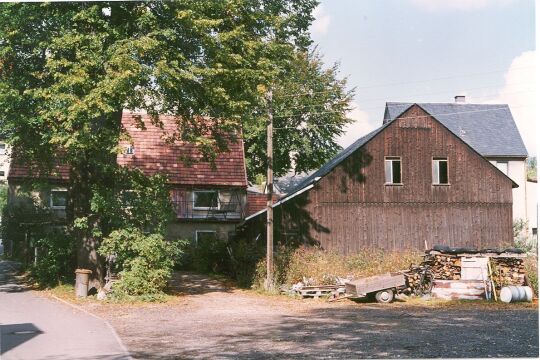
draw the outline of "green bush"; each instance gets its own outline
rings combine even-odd
[[[197,272],[204,273],[227,273],[228,267],[228,262],[227,243],[219,240],[214,240],[212,241],[203,241],[198,244],[192,243],[188,246],[188,254],[189,262],[188,267]]]
[[[132,229],[115,230],[104,240],[98,251],[102,256],[113,256],[115,268],[119,275],[119,280],[113,285],[113,295],[119,298],[123,297],[136,296],[153,300],[157,296],[162,295],[169,279],[174,265],[179,257],[181,241],[172,242],[165,240],[161,234],[145,234],[138,229]]]
[[[34,245],[37,249],[37,257],[35,262],[30,268],[30,274],[40,287],[53,287],[63,283],[73,282],[74,276],[73,270],[75,266],[75,241],[62,230],[58,229],[53,230],[38,237],[34,240]]]
[[[228,275],[234,278],[240,287],[251,287],[257,277],[258,267],[259,262],[265,255],[265,247],[261,244],[254,242],[250,242],[243,239],[236,240],[231,240],[227,247],[229,258],[227,271]]]

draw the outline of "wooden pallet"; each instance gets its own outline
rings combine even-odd
[[[298,294],[304,298],[309,297],[316,299],[318,299],[323,296],[328,297],[332,296],[336,297],[340,295],[345,293],[345,286],[339,286],[327,285],[325,286],[308,286],[301,289],[297,290]]]

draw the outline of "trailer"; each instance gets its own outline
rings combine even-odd
[[[364,297],[374,297],[375,300],[380,303],[389,303],[393,301],[396,294],[406,288],[406,279],[404,273],[387,273],[387,274],[368,277],[355,280],[346,283],[345,288],[345,296],[353,298]]]

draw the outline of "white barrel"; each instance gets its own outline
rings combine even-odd
[[[528,301],[528,302],[532,301],[533,296],[533,292],[531,288],[527,286],[508,286],[502,288],[500,294],[500,298],[502,302],[508,303],[513,302]]]

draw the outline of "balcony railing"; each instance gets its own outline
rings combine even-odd
[[[173,201],[172,203],[177,219],[186,219],[209,220],[239,220],[245,217],[244,210],[245,212],[244,205],[240,202],[232,202],[221,203],[216,206],[210,207],[196,207],[194,201]]]

